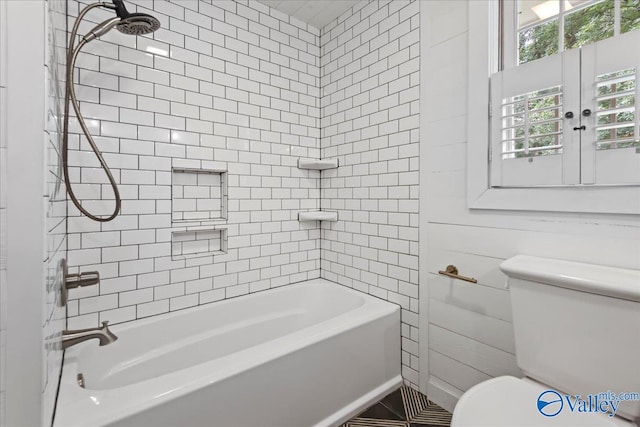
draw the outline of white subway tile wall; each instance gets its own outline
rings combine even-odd
[[[297,169],[297,157],[320,157],[320,31],[254,1],[198,1],[132,0],[125,2],[130,11],[149,13],[161,20],[162,28],[149,36],[127,36],[114,31],[87,45],[77,62],[76,78],[81,110],[118,183],[123,200],[121,216],[103,225],[86,219],[69,203],[68,237],[69,261],[73,271],[99,270],[101,285],[72,291],[68,308],[70,328],[98,325],[98,321],[124,322],[318,277],[320,273],[320,231],[318,223],[298,223],[297,211],[320,208],[320,172]],[[107,215],[114,209],[113,192],[84,138],[80,138],[78,123],[72,119],[70,176],[83,207]],[[172,171],[179,170],[226,171],[227,205],[222,207],[220,180],[181,188],[183,197],[172,196]],[[83,34],[98,22],[113,15],[111,11],[92,11],[79,33]],[[216,226],[203,227],[186,238],[188,220],[212,221]],[[69,12],[72,20],[87,2],[70,1]],[[200,191],[214,192],[208,202],[201,198]],[[203,243],[209,246],[203,257]]]
[[[44,196],[46,211],[46,252],[44,256],[45,267],[44,292],[46,292],[44,312],[44,327],[43,334],[45,342],[42,400],[43,422],[49,424],[53,418],[59,378],[62,365],[61,334],[66,325],[66,313],[59,300],[61,283],[60,260],[67,256],[67,200],[62,171],[62,143],[64,108],[66,53],[67,38],[66,29],[67,4],[65,0],[47,0],[47,31],[45,72],[48,91],[45,104],[46,124],[44,143],[45,147],[45,158],[47,166],[46,185]]]
[[[391,1],[362,1],[321,31],[321,158],[339,158],[340,168],[321,171],[321,209],[338,210],[340,222],[322,222],[321,239],[321,273],[322,277],[400,305],[402,309],[402,373],[405,380],[416,388],[418,381],[419,356],[418,345],[418,285],[419,84],[419,1],[395,0]]]
[[[122,215],[111,223],[97,224],[83,218],[71,204],[69,210],[69,264],[80,270],[100,270],[101,286],[72,291],[69,312],[71,327],[95,326],[99,321],[123,322],[321,276],[402,306],[403,375],[410,384],[418,383],[418,225],[419,9],[417,1],[363,1],[321,31],[254,1],[193,1],[138,0],[126,2],[138,12],[151,13],[161,21],[163,28],[149,36],[128,37],[114,32],[88,46],[78,61],[77,81],[81,108],[119,184],[123,200]],[[77,134],[71,139],[71,178],[84,205],[105,215],[113,209],[113,195],[99,166]],[[227,219],[217,219],[220,205],[212,198],[209,207],[198,209],[199,185],[189,186],[190,196],[177,197],[172,188],[172,169],[227,171]],[[220,253],[220,238],[185,237],[184,218],[209,220],[226,229],[227,253]],[[340,222],[332,223],[298,223],[297,212],[320,208],[339,211]],[[340,168],[321,172],[296,168],[297,157],[340,158]],[[71,2],[70,15],[76,16],[80,2]],[[98,13],[90,18],[96,22],[107,17]],[[80,33],[95,23],[86,23]]]

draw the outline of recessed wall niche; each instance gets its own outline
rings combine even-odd
[[[227,221],[227,172],[223,170],[190,169],[172,168],[172,223],[207,224],[213,222]]]
[[[171,249],[172,259],[174,260],[190,258],[197,258],[227,253],[227,228],[201,228],[193,230],[188,229],[173,231],[171,241],[172,245]]]

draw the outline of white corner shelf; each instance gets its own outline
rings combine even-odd
[[[309,221],[325,221],[334,222],[338,221],[338,211],[306,211],[304,212],[298,212],[298,221],[302,222]]]
[[[339,164],[338,158],[320,159],[298,158],[298,168],[300,169],[321,170],[338,168]]]

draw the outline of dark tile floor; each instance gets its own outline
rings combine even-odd
[[[404,386],[390,394],[357,416],[345,423],[340,427],[405,427],[450,426],[451,414],[431,401],[423,394],[407,386]]]

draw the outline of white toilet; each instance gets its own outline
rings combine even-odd
[[[498,377],[476,385],[463,394],[455,408],[451,425],[455,427],[586,426],[634,426],[640,424],[640,400],[627,400],[620,403],[613,418],[601,412],[611,406],[603,394],[597,401],[592,397],[589,405],[588,396],[611,391],[615,393],[626,392],[640,393],[640,271],[518,255],[502,263],[500,268],[508,276],[513,314],[517,363],[526,376],[520,379],[509,376]],[[580,395],[585,402],[576,404],[574,395]]]

